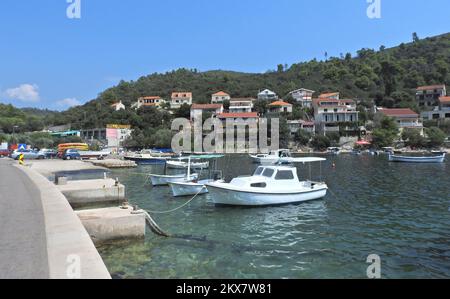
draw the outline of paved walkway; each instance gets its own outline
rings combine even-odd
[[[11,165],[13,161],[5,159],[0,159],[0,279],[17,278],[23,279],[44,278],[49,278],[49,266],[47,254],[47,247],[45,225],[42,205],[39,190],[24,173]]]

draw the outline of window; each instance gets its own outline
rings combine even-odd
[[[250,185],[251,187],[260,188],[266,188],[267,184],[265,183],[254,183]]]
[[[445,118],[450,118],[450,113],[446,113],[445,116]]]
[[[265,169],[262,175],[269,178],[272,177],[275,171],[276,170],[268,168],[266,169]]]
[[[258,167],[255,172],[254,175],[261,175],[262,171],[263,173],[264,168],[262,167]]]
[[[294,175],[293,175],[292,171],[288,170],[281,170],[279,171],[278,171],[276,176],[275,179],[278,180],[292,180],[294,179]]]

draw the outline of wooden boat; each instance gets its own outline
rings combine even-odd
[[[440,153],[440,155],[430,156],[409,156],[393,154],[389,154],[389,161],[391,162],[395,162],[416,163],[443,163],[445,160],[446,153]]]

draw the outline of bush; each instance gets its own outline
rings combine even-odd
[[[412,148],[421,148],[426,146],[426,142],[425,138],[421,135],[419,131],[415,129],[405,129],[402,134],[402,138],[405,143],[405,145],[409,146]]]
[[[318,135],[314,136],[311,142],[311,146],[312,145],[314,149],[319,150],[324,150],[331,146],[331,140],[326,136],[321,135]]]
[[[294,139],[295,141],[301,145],[307,145],[311,139],[312,134],[302,129],[299,129],[296,133]]]

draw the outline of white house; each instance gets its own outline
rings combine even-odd
[[[222,91],[219,92],[212,95],[211,103],[214,104],[219,104],[217,103],[223,104],[225,100],[226,101],[230,101],[231,100],[231,96],[228,94]]]
[[[446,96],[446,86],[443,84],[440,85],[422,86],[416,88],[416,99],[420,107],[435,107],[439,105],[439,99]]]
[[[313,102],[314,113],[316,124],[320,126],[320,130],[324,132],[330,131],[339,132],[339,123],[357,123],[359,119],[359,113],[357,110],[357,106],[354,100],[339,99],[335,99],[336,95],[333,95],[329,98],[324,98],[314,99]]]
[[[123,104],[121,100],[120,102],[112,104],[111,107],[116,111],[125,110],[126,108],[124,104]]]
[[[310,108],[312,107],[312,103],[313,95],[315,92],[316,91],[306,89],[304,88],[300,88],[302,89],[295,90],[291,92],[290,91],[291,96],[295,99],[295,101],[299,103],[301,107]]]
[[[171,109],[176,109],[180,108],[183,104],[192,105],[193,99],[193,97],[192,92],[173,92],[171,98]]]
[[[299,131],[297,130],[303,130],[312,134],[316,133],[315,132],[315,123],[310,121],[300,120],[291,120],[289,121],[288,122],[288,126],[292,137],[293,136]]]
[[[252,112],[252,111],[254,107],[254,103],[255,99],[253,98],[233,98],[230,101],[229,113],[248,113]]]
[[[431,111],[426,111],[421,113],[421,117],[426,120],[448,119],[450,119],[450,96],[446,96],[444,97],[440,97],[439,100],[439,106],[437,106]]]
[[[258,100],[264,100],[273,101],[278,100],[278,97],[276,93],[268,89],[266,89],[258,93]]]
[[[420,118],[419,114],[408,108],[396,108],[392,109],[379,107],[377,114],[382,115],[393,118],[397,123],[399,127],[400,131],[402,131],[406,128],[413,129],[418,129],[423,136],[424,128],[422,120]]]

